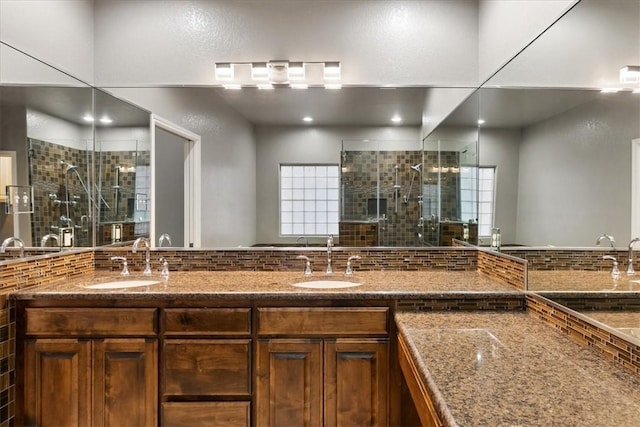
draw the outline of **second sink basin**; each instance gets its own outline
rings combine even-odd
[[[334,289],[343,288],[356,287],[361,285],[361,283],[346,281],[319,280],[318,280],[314,281],[300,282],[292,285],[296,287],[316,289]]]
[[[120,289],[136,287],[149,286],[160,282],[153,280],[127,280],[125,281],[115,281],[109,282],[90,285],[85,286],[85,288],[90,289]]]

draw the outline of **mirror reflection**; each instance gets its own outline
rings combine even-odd
[[[0,151],[8,161],[1,187],[5,194],[1,216],[0,235],[3,239],[12,236],[22,239],[27,247],[65,248],[94,245],[91,236],[91,221],[92,213],[90,189],[93,146],[93,126],[83,121],[84,115],[92,111],[92,89],[83,87],[52,87],[13,85],[4,85],[0,87],[1,128]],[[22,204],[17,202],[17,197],[21,199]]]
[[[151,184],[150,149],[150,118],[148,113],[141,109],[101,91],[95,91],[95,138],[97,231],[96,236],[96,245],[103,245],[131,241],[139,237],[149,237]]]
[[[18,237],[31,252],[93,246],[128,240],[149,234],[150,162],[149,113],[101,91],[96,90],[44,64],[1,44],[3,58],[0,91],[0,189],[0,239]],[[113,238],[113,229],[118,229],[119,239]],[[15,256],[8,250],[2,257]]]
[[[509,254],[529,259],[529,288],[563,304],[629,335],[638,325],[637,311],[625,310],[625,303],[614,307],[620,316],[609,317],[610,305],[620,301],[619,292],[638,292],[634,277],[624,275],[628,262],[627,243],[639,234],[636,186],[637,151],[640,135],[640,112],[639,81],[624,80],[619,71],[626,66],[640,64],[638,45],[640,3],[627,1],[602,2],[587,0],[581,2],[492,77],[468,102],[479,107],[479,115],[465,115],[462,107],[446,120],[470,123],[479,119],[479,164],[496,166],[495,226],[500,228],[504,248]],[[596,250],[598,238],[604,234],[615,236],[616,246],[605,241],[600,250]],[[612,279],[610,271],[619,262],[622,275],[619,280]],[[588,20],[599,23],[591,29],[582,24]]]

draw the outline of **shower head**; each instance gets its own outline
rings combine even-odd
[[[421,171],[422,163],[418,163],[418,164],[411,166],[412,167],[410,168],[416,172],[420,173]]]
[[[61,161],[60,163],[65,166],[66,166],[66,171],[67,173],[71,171],[77,170],[77,166],[71,164],[65,161]]]

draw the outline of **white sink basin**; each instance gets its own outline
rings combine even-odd
[[[160,282],[154,280],[128,280],[124,281],[115,281],[84,286],[89,289],[120,289],[137,287],[148,286],[155,284]]]
[[[361,286],[361,283],[345,281],[319,280],[315,281],[300,282],[292,285],[296,287],[316,289],[333,289],[354,287]]]

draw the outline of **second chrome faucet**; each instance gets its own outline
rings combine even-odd
[[[132,253],[137,253],[140,243],[144,243],[146,245],[145,260],[145,267],[142,275],[149,276],[152,274],[150,264],[150,243],[148,239],[143,237],[140,237],[134,241],[132,249]]]

